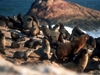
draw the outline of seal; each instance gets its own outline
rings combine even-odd
[[[40,48],[34,51],[31,55],[31,56],[35,57],[39,57],[40,60],[50,59],[50,51],[51,47],[50,49],[50,44],[46,37],[44,37],[43,40],[43,46]]]
[[[70,40],[69,39],[70,35],[68,31],[65,29],[63,24],[62,23],[58,23],[60,24],[59,32],[63,32],[65,35],[64,39]]]
[[[1,27],[5,27],[6,25],[6,23],[4,21],[0,20],[0,25]]]
[[[49,29],[52,30],[53,29],[51,25],[48,25]]]
[[[0,15],[0,20],[4,21],[6,24],[7,26],[10,21],[9,19],[4,16]]]
[[[56,24],[52,29],[53,31],[58,32],[59,32],[58,26],[59,28],[60,24]]]
[[[19,48],[21,46],[16,42],[12,42],[11,47],[12,48]]]
[[[26,50],[28,51],[16,51],[14,54],[14,58],[20,58],[18,59],[24,58],[25,62],[28,58],[28,56],[34,51],[31,49]]]
[[[62,32],[61,31],[58,39],[58,41],[59,41],[63,43],[64,43],[64,35],[66,35]]]
[[[22,13],[19,13],[17,17],[18,19],[21,23],[21,25],[23,25],[24,19],[22,16]]]
[[[63,58],[68,57],[68,61],[71,61],[75,55],[75,53],[76,55],[79,51],[84,45],[89,37],[86,35],[81,35],[80,38],[73,40],[73,41],[60,44],[57,48],[56,53],[57,56],[59,61],[63,62]]]
[[[35,15],[30,16],[34,19],[32,20],[35,21],[38,27],[41,27],[38,19]]]
[[[95,56],[99,57],[100,59],[100,37],[96,38],[95,37],[96,43],[96,49],[95,47],[90,57],[91,59]]]
[[[33,48],[34,42],[34,40],[30,38],[30,39],[25,42],[24,47]]]
[[[69,40],[71,41],[79,37],[81,37],[79,36],[86,34],[79,28],[81,27],[77,26],[73,28],[72,33]]]
[[[43,45],[41,49],[41,55],[40,60],[49,59],[50,51],[51,47],[50,49],[50,44],[47,38],[44,38]]]
[[[26,30],[31,29],[32,25],[33,18],[30,16],[26,15],[25,17],[24,15],[24,21],[23,26],[24,30]]]
[[[68,63],[63,64],[62,66],[68,69],[72,70],[76,72],[83,72],[87,65],[88,61],[88,50],[86,49],[82,49],[82,51],[81,49],[79,53],[74,60]]]
[[[47,36],[51,36],[57,39],[56,40],[57,42],[60,34],[61,33],[53,31],[48,28],[47,27],[46,25],[42,25],[42,29],[41,27],[42,30],[44,35]]]
[[[35,21],[33,21],[32,24],[32,28],[30,30],[30,36],[36,36],[41,33],[40,32],[40,31]]]
[[[15,32],[11,32],[11,37],[13,40],[17,40],[20,36],[16,33]]]
[[[4,33],[0,33],[0,53],[5,54],[5,50],[4,52],[5,48],[5,34]]]
[[[31,38],[25,42],[24,47],[32,48],[37,49],[35,48],[39,45],[42,45],[42,42],[37,40],[31,39]]]

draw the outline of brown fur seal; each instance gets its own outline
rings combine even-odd
[[[14,54],[14,58],[20,58],[18,59],[23,58],[26,60],[24,61],[26,61],[28,57],[33,51],[32,49],[28,49],[27,51],[16,51]]]
[[[82,49],[73,61],[69,62],[70,63],[63,64],[64,67],[68,69],[72,70],[76,72],[80,72],[84,71],[85,67],[86,68],[88,61],[88,50],[84,49]]]
[[[43,34],[46,36],[50,36],[49,35],[57,39],[56,40],[57,42],[60,34],[61,33],[53,31],[46,27],[48,26],[44,25],[42,27]]]
[[[48,25],[48,27],[51,31],[53,29],[51,25]]]
[[[44,37],[43,42],[43,46],[37,50],[34,51],[31,55],[31,56],[35,57],[39,57],[41,59],[39,60],[49,59],[50,57],[49,58],[50,52],[51,47],[50,49],[50,44],[48,40],[46,40],[48,39]]]
[[[59,32],[63,32],[65,35],[64,39],[70,40],[69,39],[70,35],[68,31],[65,29],[63,24],[59,23],[60,25]]]
[[[35,21],[38,27],[41,27],[38,19],[34,14],[33,16],[30,16],[34,19],[32,20]]]
[[[6,23],[4,21],[0,20],[0,25],[1,27],[5,27],[6,25]]]
[[[12,48],[19,48],[21,46],[16,42],[12,42],[11,47]]]
[[[23,26],[24,30],[31,29],[32,25],[33,18],[30,16],[26,15],[25,17],[24,15],[24,21]]]
[[[100,37],[96,38],[95,37],[96,43],[96,49],[95,47],[90,57],[91,59],[96,56],[100,58]]]
[[[32,24],[32,28],[30,30],[30,36],[35,36],[39,34],[40,32],[40,31],[35,21],[33,21]]]
[[[18,20],[16,16],[14,15],[13,14],[13,18],[16,22]]]
[[[13,32],[11,32],[11,38],[14,40],[18,39],[20,37],[17,33]]]
[[[17,17],[18,19],[21,23],[21,25],[23,25],[24,19],[22,16],[22,13],[19,13]]]
[[[5,34],[4,33],[0,33],[0,53],[1,53],[5,54],[4,49],[5,51]]]
[[[6,24],[7,26],[10,21],[9,19],[4,16],[0,15],[0,20],[4,21]]]
[[[56,24],[53,28],[52,30],[56,32],[59,32],[58,26],[59,28],[60,24]]]
[[[86,42],[88,38],[88,36],[86,35],[82,35],[81,37],[70,42],[63,43],[58,46],[56,51],[56,55],[57,55],[59,61],[63,61],[64,56],[65,57],[69,57],[68,60],[69,61],[71,61],[75,54],[77,54],[82,47],[83,47]],[[73,56],[72,57],[72,55],[73,55]]]
[[[27,41],[26,41],[24,45],[24,47],[33,48],[34,42],[34,41],[35,40],[31,39]]]
[[[46,37],[43,42],[43,47],[41,49],[41,58],[39,59],[49,59],[50,51],[51,47],[50,49],[50,44],[48,40],[47,39]]]

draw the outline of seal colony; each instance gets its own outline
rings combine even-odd
[[[63,24],[64,23],[58,23],[52,28],[49,23],[49,27],[46,26],[48,25],[40,25],[38,18],[34,15],[34,16],[25,15],[24,18],[20,12],[17,17],[14,15],[13,14],[13,18],[9,16],[8,17],[2,16],[0,16],[0,27],[4,27],[2,28],[7,29],[9,29],[9,32],[5,30],[5,32],[8,32],[11,34],[9,36],[4,33],[3,34],[4,30],[1,28],[0,33],[0,54],[2,55],[6,54],[5,55],[9,54],[7,50],[12,49],[15,51],[11,51],[9,52],[13,54],[12,59],[16,60],[15,61],[19,59],[20,60],[22,60],[22,58],[26,61],[32,60],[30,61],[33,61],[35,57],[36,58],[40,61],[48,60],[52,62],[51,63],[54,61],[55,62],[62,65],[64,67],[68,69],[72,70],[76,72],[83,72],[87,65],[89,57],[92,59],[94,56],[98,56],[100,59],[100,56],[98,52],[100,52],[99,49],[99,40],[100,38],[94,38],[88,35],[81,31],[79,27],[77,27],[73,28],[72,33],[73,34],[69,34],[69,33],[65,28]],[[91,46],[94,51],[93,51],[92,55],[88,56],[89,52],[88,49],[91,49]],[[6,46],[6,43],[9,43],[10,45],[10,47]],[[11,30],[17,30],[21,32],[14,31],[16,32],[10,31]],[[23,52],[22,49],[22,48],[25,48]],[[19,34],[23,34],[23,36],[21,35]],[[9,42],[9,40],[11,41],[13,42]],[[28,60],[26,59],[31,58]],[[11,58],[10,56],[9,60]],[[26,39],[27,37],[27,41]],[[40,40],[37,40],[38,39]],[[17,50],[14,50],[15,49]]]

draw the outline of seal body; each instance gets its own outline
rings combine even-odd
[[[48,26],[44,25],[42,27],[43,34],[46,36],[51,36],[57,39],[56,40],[57,42],[60,34],[61,33],[53,31],[46,27]]]
[[[20,58],[18,59],[23,58],[26,60],[27,60],[28,56],[34,51],[31,49],[27,49],[29,50],[22,52],[24,51],[16,51],[14,54],[14,58]]]
[[[32,24],[32,28],[30,30],[30,36],[35,36],[40,33],[40,31],[35,21],[33,21]]]
[[[70,35],[68,31],[64,28],[64,25],[60,23],[60,27],[59,32],[65,33],[64,34],[64,39],[70,40],[69,39]]]
[[[23,26],[24,30],[31,29],[32,25],[33,18],[30,16],[26,15],[25,17],[24,15],[24,21]]]
[[[78,72],[80,72],[84,71],[85,67],[86,68],[88,61],[88,50],[86,49],[82,49],[79,53],[74,60],[68,63],[63,64],[64,67],[71,70]]]
[[[19,48],[21,46],[16,42],[12,42],[11,47],[12,48]]]
[[[64,56],[65,57],[69,57],[69,60],[71,58],[73,54],[77,54],[82,47],[83,47],[86,42],[88,38],[88,36],[86,35],[82,35],[81,37],[70,42],[63,43],[58,46],[56,52],[56,54],[58,58],[58,60],[63,61]],[[74,57],[74,56],[73,55],[73,57]]]
[[[5,27],[6,25],[6,23],[4,21],[0,20],[0,25],[1,27]]]
[[[44,38],[43,43],[42,49],[41,47],[40,49],[41,55],[40,59],[42,60],[45,59],[49,59],[50,51],[51,47],[50,49],[50,44],[48,40],[46,39],[48,38]]]

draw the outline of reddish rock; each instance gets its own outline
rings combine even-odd
[[[36,15],[36,16],[39,20],[41,25],[42,24],[56,24],[60,22],[64,24],[65,25],[72,27],[75,27],[77,25],[81,27],[82,29],[89,30],[94,30],[98,27],[100,26],[100,12],[92,9],[81,6],[75,3],[73,3],[61,0],[36,0],[32,3],[31,7],[27,13],[27,15]]]

